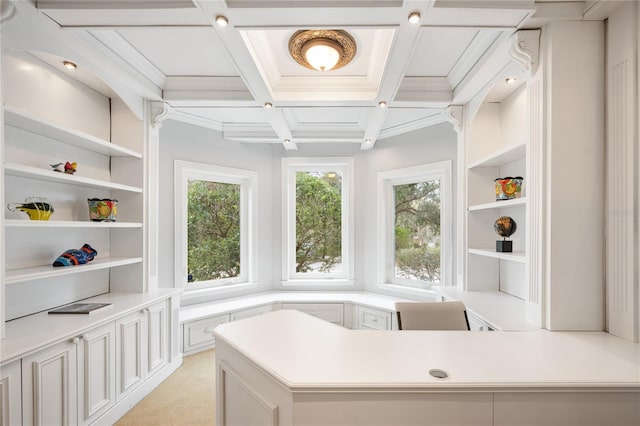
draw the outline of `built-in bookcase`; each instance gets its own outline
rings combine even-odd
[[[16,107],[9,98],[4,107],[4,138],[3,187],[5,203],[19,203],[30,197],[43,197],[53,206],[54,212],[49,220],[32,220],[23,212],[10,210],[3,205],[4,266],[5,306],[5,321],[11,320],[79,300],[109,292],[145,292],[143,267],[144,215],[143,203],[144,167],[143,159],[144,143],[143,127],[119,98],[108,99],[105,116],[110,141],[69,126],[56,119],[56,113],[48,114],[38,107],[30,108],[28,99]],[[67,267],[53,267],[52,263],[64,250],[81,247],[86,242],[98,251],[98,255],[89,264]],[[118,200],[117,220],[113,222],[90,222],[87,198],[109,198]],[[77,162],[77,172],[73,175],[54,171],[50,164],[67,161]],[[32,102],[55,102],[56,93],[45,93]],[[71,92],[68,96],[83,97],[82,88],[73,93],[74,85],[69,85]],[[82,122],[81,115],[67,120]],[[68,113],[77,114],[82,112],[77,110]]]
[[[468,128],[466,149],[467,169],[467,270],[466,289],[470,291],[499,291],[520,299],[525,299],[527,292],[527,219],[526,215],[527,197],[527,178],[526,161],[527,135],[526,84],[521,86],[498,102],[487,102],[481,105],[473,121]],[[523,189],[520,198],[496,202],[494,183],[494,179],[507,176],[520,176],[524,178]],[[510,216],[517,223],[517,231],[509,239],[513,241],[513,253],[496,252],[496,241],[502,239],[494,232],[494,222],[501,216]]]

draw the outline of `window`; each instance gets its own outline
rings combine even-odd
[[[352,220],[353,210],[351,197],[352,187],[353,161],[349,158],[285,158],[282,163],[283,187],[283,274],[285,285],[300,284],[353,284],[353,267],[352,262],[353,232]]]
[[[176,160],[175,165],[176,223],[176,256],[179,260],[176,266],[176,281],[188,290],[225,286],[254,281],[255,249],[255,238],[251,238],[255,230],[255,182],[258,174],[250,171],[182,161]]]
[[[433,285],[446,285],[449,281],[451,270],[452,248],[451,219],[451,161],[437,163],[378,173],[379,212],[378,216],[379,242],[379,279],[382,284],[390,284],[423,289],[427,289]]]

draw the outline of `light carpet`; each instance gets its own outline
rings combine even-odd
[[[178,369],[139,403],[128,412],[117,422],[116,426],[168,425],[175,426],[187,426],[215,425],[215,350],[209,350],[184,358],[182,366]]]

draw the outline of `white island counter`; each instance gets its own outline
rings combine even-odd
[[[349,330],[296,311],[278,311],[260,316],[221,325],[215,329],[216,342],[218,425],[493,425],[640,425],[640,346],[605,333],[532,331],[522,332],[381,331]],[[448,372],[448,379],[437,379],[428,373],[433,369]]]

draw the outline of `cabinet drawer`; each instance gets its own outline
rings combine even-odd
[[[471,312],[467,309],[467,316],[469,324],[471,331],[493,331],[493,329],[484,321],[476,316]]]
[[[266,313],[273,311],[273,306],[270,304],[265,305],[247,309],[231,313],[231,321],[234,321]]]
[[[343,325],[343,304],[319,303],[320,304],[294,303],[282,303],[282,309],[286,309],[297,310],[338,325]]]
[[[230,319],[228,314],[226,314],[194,321],[183,324],[183,352],[185,353],[206,347],[213,346],[215,343],[215,339],[212,334],[213,329],[218,325],[228,322]]]
[[[360,329],[387,330],[391,330],[392,313],[387,311],[370,308],[361,306],[357,306],[356,310],[357,314],[357,328]]]

